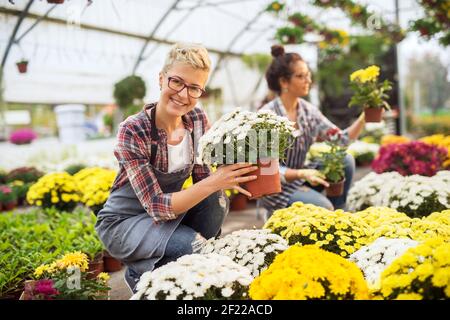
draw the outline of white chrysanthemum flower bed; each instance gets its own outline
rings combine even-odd
[[[355,182],[353,187],[350,189],[347,202],[349,210],[353,211],[357,211],[362,210],[368,207],[375,206],[374,198],[380,191],[382,187],[386,181],[395,181],[397,182],[403,178],[399,173],[395,172],[389,172],[381,174],[376,174],[375,172],[371,172],[360,180]]]
[[[214,253],[230,257],[235,262],[249,269],[253,277],[257,276],[269,266],[273,261],[276,255],[286,250],[289,246],[286,240],[266,229],[260,230],[242,230],[236,231],[220,239],[209,239],[202,251],[203,254]]]
[[[212,253],[210,254],[196,254],[186,255],[173,262],[171,262],[152,271],[147,272],[142,275],[137,285],[137,293],[132,296],[130,300],[193,300],[230,299],[246,299],[247,295],[248,287],[253,280],[248,269],[232,261],[229,257]]]
[[[350,255],[349,260],[355,262],[362,271],[370,287],[375,288],[379,286],[380,277],[382,273],[393,261],[399,257],[410,248],[417,246],[419,242],[409,239],[388,239],[384,237],[380,237],[369,245],[363,247],[351,255]]]
[[[435,176],[429,177],[414,175],[404,177],[395,172],[390,172],[381,174],[371,173],[356,183],[349,192],[348,201],[349,210],[356,211],[372,206],[390,207],[399,211],[407,214],[411,217],[419,217],[426,216],[432,212],[441,211],[450,208],[450,171],[440,171]]]

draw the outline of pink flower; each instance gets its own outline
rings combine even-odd
[[[373,161],[372,166],[375,172],[380,173],[391,171],[396,171],[405,176],[415,174],[427,176],[433,176],[441,169],[447,153],[445,149],[414,140],[413,142],[400,144],[391,144],[382,147],[377,158]]]
[[[24,129],[19,129],[11,133],[9,140],[11,143],[18,144],[24,144],[32,142],[33,140],[37,138],[37,136],[35,132],[31,129],[27,128],[22,128]]]
[[[34,291],[35,295],[43,295],[45,299],[51,299],[53,295],[54,296],[59,294],[59,292],[55,289],[53,285],[54,285],[53,280],[50,280],[44,279],[42,280],[38,280],[35,285]]]

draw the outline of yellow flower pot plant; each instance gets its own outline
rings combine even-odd
[[[390,97],[385,93],[392,90],[392,83],[388,80],[379,83],[380,68],[374,65],[365,69],[361,69],[356,71],[351,74],[350,79],[352,88],[355,92],[350,101],[349,107],[356,105],[362,106],[364,109],[366,122],[381,122],[383,109],[390,110],[390,106],[386,100]]]

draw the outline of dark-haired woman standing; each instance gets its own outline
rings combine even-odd
[[[324,177],[317,169],[308,169],[303,166],[310,146],[314,143],[316,138],[323,140],[327,139],[326,133],[329,129],[338,128],[326,118],[317,108],[302,98],[308,95],[312,81],[310,72],[306,63],[298,53],[285,53],[283,46],[275,45],[272,49],[273,60],[266,73],[266,78],[269,88],[278,94],[275,99],[262,107],[261,110],[271,110],[280,116],[284,116],[296,123],[298,134],[291,149],[287,150],[285,163],[280,169],[282,177],[282,193],[276,194],[262,198],[262,204],[269,212],[269,216],[274,210],[290,206],[293,202],[300,201],[331,209],[344,208],[355,168],[354,159],[350,154],[345,157],[345,177],[344,192],[342,196],[329,198],[305,184],[306,181],[312,186],[329,186]],[[342,131],[340,143],[345,146],[352,140],[357,138],[365,124],[363,114],[348,128]]]

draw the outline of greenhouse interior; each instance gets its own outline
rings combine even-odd
[[[450,4],[449,0],[167,0],[0,0],[0,300],[265,300],[450,300]]]

